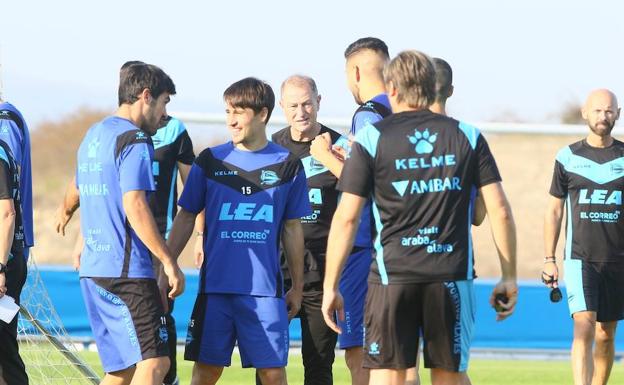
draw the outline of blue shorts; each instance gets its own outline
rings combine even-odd
[[[168,356],[168,335],[166,325],[166,320],[155,279],[123,278],[83,278],[79,280],[88,316],[104,371],[108,373],[126,369],[145,359]]]
[[[372,249],[365,248],[358,251],[350,255],[343,271],[339,285],[339,289],[344,299],[344,303],[345,321],[338,320],[338,324],[342,331],[338,336],[339,348],[346,349],[353,347],[362,347],[364,343],[364,327],[363,323],[365,302],[368,286],[367,280],[372,260]]]
[[[230,366],[234,346],[237,341],[243,367],[266,368],[285,367],[287,363],[289,344],[288,328],[289,324],[285,300],[281,298],[231,294],[198,294],[188,328],[184,359],[216,366]]]

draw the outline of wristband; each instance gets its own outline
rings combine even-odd
[[[203,236],[203,232],[197,231],[196,232],[196,236]]]
[[[551,263],[556,263],[556,257],[554,256],[546,256],[548,257],[544,257],[544,263],[553,262]]]

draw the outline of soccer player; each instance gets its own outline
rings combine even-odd
[[[152,138],[154,149],[152,168],[156,190],[148,199],[150,208],[152,212],[161,236],[166,240],[172,227],[173,219],[177,212],[177,203],[178,197],[177,184],[178,172],[182,183],[185,183],[192,164],[195,158],[192,141],[183,122],[168,115]],[[164,379],[164,385],[176,385],[180,383],[177,375],[177,362],[176,355],[177,335],[175,321],[172,315],[174,304],[174,299],[168,299],[166,310],[170,368]],[[155,272],[159,275],[162,266],[157,258],[153,260]],[[122,71],[127,67],[134,64],[145,64],[139,61],[129,61],[122,66]]]
[[[361,385],[368,384],[368,370],[362,367],[364,355],[363,345],[364,335],[364,306],[368,286],[367,279],[372,259],[373,237],[371,202],[367,201],[362,211],[360,223],[351,253],[347,260],[340,282],[340,291],[344,297],[344,319],[338,317],[338,324],[341,331],[338,338],[340,348],[345,350],[345,359],[351,375],[353,385]],[[347,85],[359,107],[354,114],[352,120],[351,135],[356,135],[365,125],[379,121],[391,114],[391,109],[387,95],[383,78],[383,69],[389,58],[388,47],[382,40],[372,37],[365,37],[357,40],[348,46],[345,52]]]
[[[302,337],[302,354],[305,373],[303,382],[308,385],[316,385],[333,384],[332,365],[335,357],[336,333],[324,322],[321,310],[322,294],[322,283],[325,265],[325,255],[330,224],[338,202],[337,179],[342,169],[342,163],[331,152],[331,145],[347,147],[347,139],[335,131],[317,122],[317,116],[321,99],[315,82],[312,78],[301,75],[293,75],[282,82],[280,103],[289,126],[275,133],[272,137],[273,142],[284,147],[301,160],[307,177],[308,195],[312,210],[312,214],[301,219],[305,243],[303,299],[301,309],[297,316],[301,319]],[[285,287],[291,286],[288,280]],[[288,277],[287,269],[284,276]]]
[[[4,102],[0,100],[0,140],[4,141],[9,147],[17,163],[20,180],[20,191],[21,211],[23,220],[25,243],[24,255],[27,260],[30,248],[34,246],[33,223],[32,188],[30,145],[29,129],[23,116],[19,110],[12,104],[8,102]]]
[[[440,58],[431,58],[435,68],[436,79],[435,84],[436,95],[435,100],[428,109],[435,113],[447,116],[446,107],[447,99],[452,95],[454,90],[453,81],[453,74],[451,66],[444,60]],[[486,214],[484,204],[482,198],[477,195],[474,204],[473,225],[479,226],[483,221]],[[406,372],[406,385],[419,385],[420,381],[418,373],[418,356],[414,368],[409,368]],[[465,377],[466,384],[469,384],[469,380]]]
[[[561,149],[556,158],[544,228],[545,250],[543,281],[550,287],[558,287],[558,271],[555,254],[565,205],[567,214],[567,231],[563,262],[564,266],[569,308],[574,323],[574,336],[571,353],[574,382],[576,385],[607,384],[614,358],[614,343],[617,321],[624,318],[624,222],[621,218],[624,186],[624,143],[613,138],[611,133],[620,113],[616,97],[610,90],[600,89],[590,93],[582,109],[582,116],[587,122],[590,130],[586,138]]]
[[[183,184],[185,182],[195,157],[193,150],[193,145],[185,126],[181,121],[169,115],[164,121],[165,125],[158,129],[152,139],[154,146],[153,172],[156,190],[150,197],[149,204],[161,236],[166,240],[169,235],[177,209],[178,194],[177,189],[177,177],[178,171]],[[175,320],[172,315],[175,300],[169,298],[166,310],[170,368],[164,380],[164,385],[176,385],[180,383],[177,375],[176,348],[177,334],[175,324]],[[154,268],[159,271],[162,267],[158,259],[154,259]]]
[[[24,228],[22,220],[20,196],[20,183],[19,167],[8,144],[0,139],[0,297],[7,295],[11,297],[19,304],[21,291],[26,280],[27,270],[25,252]],[[10,323],[0,320],[0,384],[17,385],[25,385],[29,383],[24,363],[20,357],[17,339],[17,323],[18,319],[17,314]]]
[[[96,124],[89,129],[79,148],[76,184],[68,189],[63,206],[65,219],[59,226],[63,228],[79,204],[82,208],[81,229],[84,242],[80,264],[81,287],[91,325],[106,376],[103,384],[144,384],[161,385],[169,367],[166,319],[153,269],[151,255],[159,259],[163,266],[163,275],[158,277],[160,287],[170,287],[169,298],[180,295],[184,288],[184,276],[160,235],[148,204],[146,193],[155,189],[152,172],[153,146],[150,136],[154,135],[166,116],[166,105],[176,88],[169,76],[156,66],[142,63],[129,66],[121,72],[119,91],[119,107],[116,114]]]
[[[303,287],[303,259],[304,241],[300,218],[311,214],[306,185],[306,176],[300,160],[284,148],[267,140],[266,129],[276,99],[269,84],[254,78],[245,78],[229,86],[224,93],[227,126],[233,138],[230,142],[204,150],[194,162],[179,201],[181,208],[175,219],[168,242],[174,255],[179,254],[191,235],[196,215],[205,210],[204,252],[199,291],[189,325],[185,358],[194,362],[192,385],[216,384],[225,366],[230,366],[234,345],[237,341],[243,367],[255,367],[263,385],[285,384],[288,349],[288,321],[299,312]],[[292,286],[284,296],[279,254],[280,238],[288,263]]]
[[[443,115],[447,116],[446,107],[447,99],[452,96],[454,91],[453,80],[453,74],[451,66],[444,59],[438,58],[432,58],[435,67],[436,77],[436,83],[435,87],[436,91],[436,96],[434,101],[429,108],[431,111]],[[480,226],[485,217],[486,212],[483,200],[481,196],[478,194],[475,200],[473,225]]]
[[[370,384],[404,384],[406,369],[415,365],[419,334],[423,333],[425,366],[431,368],[432,384],[460,384],[464,382],[474,321],[473,254],[470,233],[475,185],[484,197],[501,263],[503,278],[494,288],[490,301],[495,306],[495,295],[507,296],[496,301],[499,321],[512,314],[517,298],[515,251],[515,229],[510,209],[500,183],[500,175],[486,141],[476,128],[427,110],[435,98],[435,69],[430,59],[418,51],[403,51],[384,68],[384,78],[393,114],[379,122],[367,125],[357,134],[337,188],[343,193],[330,229],[323,303],[324,316],[329,325],[337,329],[332,315],[343,312],[343,301],[338,288],[338,277],[353,242],[360,213],[368,196],[372,194],[376,230],[374,262],[371,266],[365,314],[365,367],[370,368]]]

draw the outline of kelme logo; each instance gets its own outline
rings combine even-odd
[[[421,132],[415,129],[414,136],[407,136],[411,144],[415,144],[415,150],[417,154],[428,154],[432,152],[434,147],[433,146],[437,138],[437,134],[430,134],[428,128]]]

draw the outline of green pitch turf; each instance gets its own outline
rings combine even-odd
[[[479,385],[568,385],[572,383],[571,367],[568,361],[499,360],[484,360],[474,359],[470,361],[469,374],[472,384]],[[225,369],[219,383],[224,385],[255,384],[253,369],[241,369],[238,353],[232,356],[232,366]],[[303,384],[303,368],[300,355],[291,355],[287,369],[289,384],[294,385]],[[334,385],[351,385],[350,378],[343,356],[337,356],[334,366]],[[178,354],[178,371],[182,384],[189,384],[191,375],[192,362],[184,361],[182,355]],[[620,362],[615,362],[609,382],[609,384],[624,384],[624,364]],[[97,353],[89,352],[82,355],[100,375],[102,373]],[[423,385],[430,383],[428,370],[421,368],[422,375],[421,380]]]

